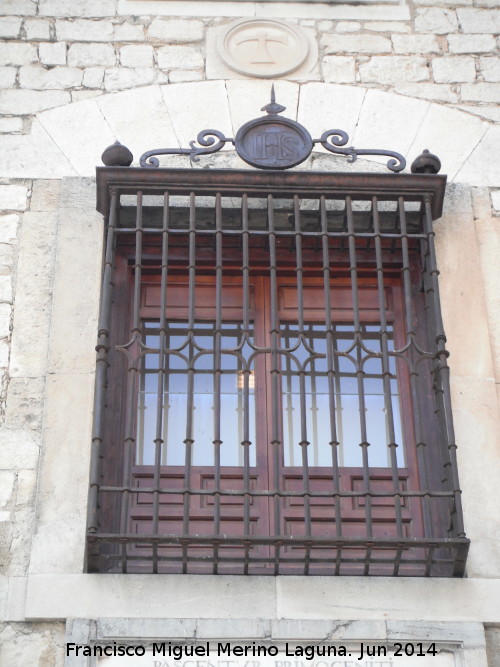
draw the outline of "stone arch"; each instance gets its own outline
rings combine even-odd
[[[93,176],[104,148],[118,139],[132,150],[135,163],[144,151],[159,147],[188,146],[200,130],[213,127],[231,138],[244,122],[261,115],[260,109],[269,100],[270,82],[259,80],[217,80],[163,85],[152,85],[100,96],[39,112],[33,120],[30,134],[4,137],[0,145],[8,166],[6,177],[57,178],[68,176]],[[278,101],[287,107],[285,115],[305,124],[315,139],[326,129],[342,129],[349,134],[350,144],[358,148],[384,148],[401,152],[410,163],[425,147],[437,154],[450,180],[476,185],[498,185],[500,146],[500,127],[463,111],[427,101],[369,88],[318,82],[300,83],[279,80],[275,84]]]

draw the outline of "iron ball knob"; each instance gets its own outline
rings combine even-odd
[[[437,174],[441,168],[441,163],[438,157],[430,152],[428,149],[424,149],[422,153],[414,160],[411,166],[411,173],[422,173]]]
[[[129,167],[133,160],[133,155],[129,149],[118,141],[117,140],[114,144],[107,147],[102,154],[101,159],[105,166],[122,166]]]

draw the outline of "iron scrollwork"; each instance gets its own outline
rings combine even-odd
[[[207,129],[200,132],[196,140],[190,141],[190,148],[175,148],[155,149],[144,153],[140,158],[140,167],[157,168],[160,164],[157,155],[187,155],[193,163],[199,162],[200,156],[218,152],[228,143],[233,144],[237,153],[244,161],[258,168],[284,170],[301,163],[308,157],[314,145],[320,143],[328,152],[346,156],[349,162],[355,162],[360,155],[377,155],[389,157],[386,167],[393,172],[401,172],[406,167],[406,160],[401,154],[390,150],[370,149],[358,149],[351,146],[345,147],[349,140],[348,134],[342,130],[333,129],[323,132],[320,139],[312,140],[306,128],[296,121],[278,115],[287,108],[275,102],[274,86],[272,86],[270,103],[262,108],[268,115],[250,121],[240,128],[235,139],[226,137],[222,132],[214,129]]]
[[[141,167],[150,168],[155,168],[159,167],[158,155],[188,155],[192,162],[199,162],[199,156],[202,155],[215,153],[221,150],[226,143],[234,143],[233,139],[225,137],[225,135],[219,131],[214,129],[207,129],[198,133],[196,142],[193,140],[189,142],[190,148],[188,149],[177,148],[157,149],[145,152],[140,158],[140,163]],[[198,146],[194,145],[197,141]]]

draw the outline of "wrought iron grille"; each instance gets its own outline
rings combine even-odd
[[[98,172],[98,208],[106,217],[106,241],[98,341],[92,462],[88,520],[88,563],[90,571],[150,573],[289,574],[463,576],[468,546],[463,527],[451,411],[447,355],[441,316],[432,220],[440,215],[446,177],[436,175],[334,174],[327,173],[167,170],[100,168]]]

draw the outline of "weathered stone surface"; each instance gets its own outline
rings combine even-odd
[[[431,7],[433,8],[418,8],[415,20],[415,28],[417,32],[428,32],[438,34],[457,33],[458,21],[455,12],[451,10]]]
[[[5,665],[18,665],[27,664],[46,665],[52,667],[63,667],[64,661],[64,623],[36,624],[14,623],[0,628],[0,639],[1,649],[0,658]]]
[[[500,166],[499,162],[500,150],[500,126],[492,126],[486,133],[476,147],[458,174],[457,179],[472,185],[498,187],[499,181]]]
[[[0,135],[0,151],[5,162],[3,172],[4,176],[19,178],[59,178],[63,176],[76,175],[75,171],[39,121],[35,119],[32,124],[31,134],[15,135]],[[66,92],[61,95],[70,95]]]
[[[2,508],[6,506],[10,501],[13,493],[14,487],[16,480],[16,476],[14,472],[4,470],[0,470],[0,507]]]
[[[35,46],[27,43],[19,42],[4,42],[0,50],[0,65],[23,65],[27,63],[34,62],[38,60],[37,50]]]
[[[10,329],[11,315],[12,309],[10,304],[2,303],[0,306],[0,337],[8,337],[10,333]]]
[[[120,63],[123,67],[148,68],[153,66],[153,48],[149,45],[128,45],[121,48],[119,53]]]
[[[27,199],[29,192],[28,188],[23,185],[0,185],[0,205],[3,210],[9,210],[24,211],[27,206]]]
[[[56,33],[58,41],[79,42],[110,42],[113,38],[113,24],[109,21],[81,19],[73,20],[57,20],[55,23]]]
[[[483,102],[500,103],[500,85],[497,83],[476,83],[474,84],[463,84],[461,87],[461,98],[463,101],[478,102]]]
[[[95,166],[101,163],[100,157],[104,148],[112,144],[116,139],[107,124],[95,100],[85,100],[71,105],[45,112],[39,115],[39,120],[75,169],[81,175],[93,175],[95,171]],[[92,137],[92,141],[89,141],[88,137]]]
[[[0,15],[35,15],[37,11],[37,5],[36,0],[2,0],[0,7]]]
[[[19,118],[11,117],[4,117],[0,119],[0,133],[10,133],[17,134],[22,132],[24,128],[24,124],[23,119]]]
[[[433,104],[423,120],[408,157],[409,163],[419,155],[424,148],[428,148],[440,158],[442,165],[441,173],[448,174],[449,181],[453,179],[465,161],[481,139],[488,127],[487,123],[441,105]]]
[[[203,71],[199,70],[173,70],[168,73],[168,77],[165,75],[170,83],[178,83],[187,82],[200,81],[204,80],[204,75]],[[160,78],[158,76],[158,82],[160,82]]]
[[[457,10],[457,13],[461,29],[465,33],[500,33],[500,10],[490,10],[462,8]]]
[[[500,211],[500,190],[492,190],[490,194],[491,196],[492,205],[495,211]]]
[[[44,19],[27,19],[24,24],[24,27],[26,31],[27,39],[35,41],[40,40],[50,40],[50,24],[48,20]]]
[[[360,87],[316,83],[314,82],[301,86],[297,120],[306,126],[315,137],[319,137],[324,131],[333,127],[342,129],[348,134],[351,140],[366,92]],[[326,152],[322,147],[315,147],[315,150]]]
[[[25,88],[43,90],[70,89],[81,85],[83,76],[83,70],[77,68],[67,67],[56,67],[48,69],[38,66],[27,65],[20,68],[19,75],[20,87]]]
[[[494,57],[481,57],[479,62],[480,66],[480,71],[482,76],[485,81],[492,82],[500,82],[500,58]]]
[[[0,275],[0,302],[5,303],[12,303],[12,280],[11,275],[4,272],[6,271],[5,267],[2,267],[2,272]]]
[[[434,58],[432,61],[432,67],[434,80],[438,83],[470,82],[475,80],[476,76],[476,66],[474,58],[470,57],[450,57],[446,58]]]
[[[31,200],[30,203],[30,211],[33,212],[40,211],[53,212],[58,211],[61,188],[61,181],[54,179],[47,180],[41,179],[37,179],[33,181]]]
[[[361,34],[363,35],[348,35],[328,34],[322,36],[322,43],[325,48],[325,55],[345,52],[354,53],[389,53],[392,49],[391,41],[387,38],[379,35]]]
[[[409,149],[426,114],[429,107],[428,102],[403,97],[377,90],[368,90],[365,97],[354,135],[351,140],[352,145],[361,148],[372,144],[374,129],[376,127],[377,143],[380,147],[387,147],[405,155]],[[387,162],[387,157],[367,157],[378,162]],[[401,123],[403,117],[405,122]]]
[[[42,422],[44,387],[44,378],[20,378],[12,377],[9,383],[5,415],[5,424],[10,429],[28,429],[36,431],[40,429]]]
[[[105,71],[104,82],[104,89],[109,92],[127,89],[149,84],[153,82],[156,78],[156,71],[152,68],[113,68]]]
[[[113,41],[119,42],[132,41],[144,41],[145,37],[144,30],[144,26],[140,24],[136,24],[132,23],[132,18],[130,16],[125,23],[114,25],[114,36]]]
[[[349,21],[345,21],[343,22],[339,22],[335,24],[335,32],[342,33],[351,33],[360,31],[362,27],[359,22]],[[327,28],[327,32],[331,31]]]
[[[25,470],[19,470],[17,478],[16,505],[21,505],[32,504],[34,498],[36,487],[36,470],[27,469]]]
[[[365,82],[387,84],[413,82],[424,81],[429,80],[430,76],[426,59],[421,57],[397,56],[375,56],[367,63],[359,65],[360,81]]]
[[[169,86],[161,86],[162,94],[177,137],[181,146],[189,146],[189,141],[193,140],[201,129],[215,127],[229,137],[232,131],[231,120],[226,90],[223,82],[215,81],[197,83],[181,83]],[[210,105],[199,105],[200,98],[210,100]]]
[[[0,88],[9,88],[14,87],[17,73],[17,69],[14,67],[0,67]]]
[[[167,70],[180,68],[181,69],[195,69],[203,67],[204,63],[203,56],[197,48],[192,46],[178,45],[160,47],[157,52],[158,68]]]
[[[152,22],[148,29],[148,37],[150,41],[168,43],[176,43],[197,42],[203,40],[204,30],[203,22],[194,20],[171,19],[155,18]]]
[[[11,377],[20,379],[41,377],[45,371],[47,360],[47,352],[51,307],[52,282],[57,220],[57,214],[44,212],[31,212],[24,215],[20,241],[16,294],[16,305],[14,314],[10,371]]]
[[[105,69],[98,67],[91,68],[84,69],[83,80],[83,86],[90,88],[101,88],[103,84]]]
[[[0,431],[0,451],[2,466],[6,469],[15,469],[19,468],[28,469],[34,469],[38,463],[39,445],[39,434],[29,430],[16,430],[3,427]]]
[[[18,38],[20,32],[22,20],[20,17],[14,16],[4,18],[0,18],[0,38]]]
[[[407,23],[399,22],[393,21],[395,22],[374,21],[366,25],[371,30],[383,32],[397,32],[406,33],[411,32],[411,26]]]
[[[67,45],[63,42],[59,42],[55,43],[39,44],[39,52],[40,62],[45,65],[51,66],[62,65],[66,65],[67,55]]]
[[[448,42],[450,53],[489,53],[496,48],[495,38],[491,35],[486,34],[476,35],[471,34],[467,35],[448,35]]]
[[[178,141],[168,114],[162,94],[159,86],[150,86],[101,97],[97,102],[108,124],[119,141],[130,149],[137,164],[141,154],[146,151],[157,146],[178,146]],[[122,113],[124,108],[128,110],[127,114]]]
[[[397,53],[419,53],[417,54],[434,53],[439,52],[440,48],[437,40],[434,35],[393,35],[392,40],[394,47],[394,51]]]
[[[340,56],[328,55],[323,58],[322,65],[323,75],[325,82],[338,83],[355,83],[355,60],[353,57],[345,56]]]
[[[76,67],[105,66],[111,66],[115,65],[116,59],[114,48],[109,44],[90,43],[86,44],[79,43],[71,44],[68,50],[68,65]]]
[[[5,215],[0,215],[0,243],[13,243],[17,242],[17,233],[20,216],[17,214],[9,214]]]
[[[71,14],[76,17],[111,17],[116,15],[116,0],[80,0],[72,5],[71,10]],[[66,17],[68,14],[68,6],[66,0],[39,0],[39,14],[43,16],[59,16]]]

